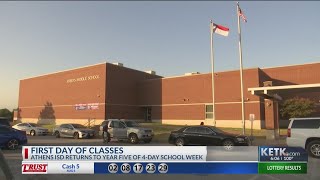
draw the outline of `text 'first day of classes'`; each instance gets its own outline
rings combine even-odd
[[[124,160],[128,161],[135,160],[142,160],[153,161],[151,160],[157,161],[161,160],[162,161],[169,160],[167,161],[174,160],[186,160],[197,161],[201,160],[204,161],[206,160],[204,156],[202,155],[126,155],[122,155],[116,154],[118,155],[31,155],[30,160],[118,160],[122,161]]]
[[[93,154],[123,154],[124,152],[123,147],[88,147],[85,146],[81,147],[31,147],[30,150],[31,154],[39,154],[43,155],[48,154],[84,154],[88,153]]]

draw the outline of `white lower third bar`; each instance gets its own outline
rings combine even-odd
[[[94,163],[92,162],[35,162],[23,161],[22,164],[22,174],[94,174]]]
[[[92,162],[48,162],[48,174],[94,174],[94,163]]]

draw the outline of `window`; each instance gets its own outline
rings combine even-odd
[[[212,134],[213,132],[213,131],[206,127],[197,127],[197,133],[202,134]]]
[[[4,134],[9,132],[12,130],[7,127],[1,126],[0,129],[0,134]]]
[[[120,122],[119,124],[119,128],[125,128],[127,127],[123,124],[125,123]]]
[[[197,129],[197,133],[202,134],[206,134],[206,129],[201,127],[198,127]]]
[[[5,120],[0,120],[0,125],[3,125],[10,126],[9,121]]]
[[[318,129],[320,126],[320,119],[313,119],[311,120],[294,120],[291,128],[304,129]]]
[[[191,128],[186,128],[184,131],[184,132],[189,133],[197,133],[197,128],[195,127],[189,127]]]
[[[69,128],[71,127],[67,124],[64,124],[59,127],[63,128]]]
[[[104,125],[108,124],[109,121],[103,121],[101,125],[102,126],[106,126]]]
[[[205,108],[205,118],[208,119],[212,119],[213,117],[213,106],[211,105],[206,105]]]
[[[74,127],[72,128],[86,128],[86,127],[80,124],[70,124]]]
[[[224,134],[225,132],[220,129],[219,129],[215,127],[210,127],[211,130],[215,133],[220,133]]]
[[[118,121],[112,121],[111,125],[110,126],[110,127],[115,128],[125,128],[125,126],[122,122]]]
[[[22,123],[16,126],[23,127],[28,125],[26,123]]]
[[[205,133],[208,134],[213,134],[214,132],[210,129],[206,127],[205,129]]]
[[[35,123],[28,123],[33,127],[41,127],[41,126]]]
[[[139,127],[139,124],[133,121],[126,121],[125,123],[127,127]]]

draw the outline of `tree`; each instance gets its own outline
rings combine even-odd
[[[310,116],[314,111],[315,113],[315,102],[314,102],[311,100],[306,98],[302,98],[297,97],[289,99],[288,99],[283,102],[280,106],[280,114],[283,119],[297,118],[306,117]]]
[[[5,108],[6,109],[0,109],[0,117],[6,117],[11,119],[12,117],[12,112],[9,110]]]
[[[38,124],[47,124],[48,122],[48,121],[53,124],[55,124],[55,120],[56,118],[54,114],[55,112],[53,108],[53,104],[50,102],[46,102],[46,104],[44,104],[44,107],[41,111],[38,118]]]

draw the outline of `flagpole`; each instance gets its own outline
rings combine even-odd
[[[213,23],[211,19],[210,26],[210,37],[211,53],[211,62],[212,78],[212,104],[213,118],[212,116],[213,121],[213,125],[216,126],[215,113],[215,98],[214,91],[215,93],[214,84],[214,61],[213,44]]]
[[[241,28],[240,24],[239,7],[239,2],[237,2],[237,8],[238,24],[238,28],[239,44],[239,52],[240,68],[240,73],[241,89],[241,99],[242,115],[242,129],[243,127],[242,133],[245,134],[245,114],[244,99],[243,82],[243,69],[242,58],[242,54],[241,37]]]

